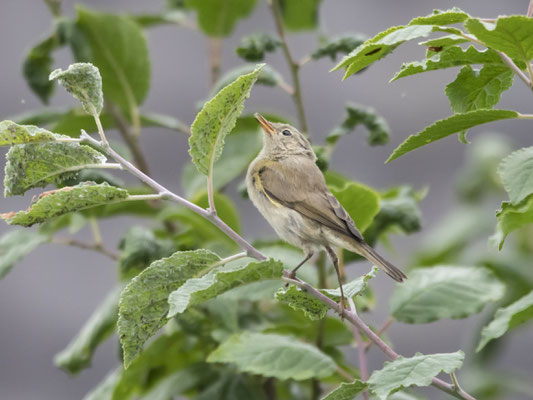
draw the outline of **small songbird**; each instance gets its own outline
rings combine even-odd
[[[264,131],[262,150],[250,165],[247,172],[246,181],[249,196],[253,203],[281,238],[305,251],[305,258],[291,272],[292,278],[301,266],[313,256],[315,250],[324,248],[329,255],[337,273],[341,294],[341,306],[344,307],[344,299],[336,252],[333,248],[340,247],[361,255],[384,270],[391,277],[400,283],[407,277],[403,272],[385,259],[367,244],[351,218],[327,187],[324,176],[316,164],[316,156],[308,140],[295,128],[287,124],[269,122],[257,112],[255,116]]]

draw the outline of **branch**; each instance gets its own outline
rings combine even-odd
[[[390,316],[389,316],[381,328],[379,328],[377,332],[376,332],[378,336],[381,336],[390,326],[394,320],[394,318]],[[368,351],[374,342],[368,342],[365,346],[365,352],[369,352]]]
[[[268,258],[249,243],[231,228],[215,214],[211,213],[207,210],[202,208],[172,192],[141,171],[132,164],[117,153],[110,146],[105,146],[100,142],[93,138],[83,131],[81,137],[82,141],[86,141],[97,147],[121,164],[128,171],[159,193],[162,199],[171,200],[187,208],[210,221],[216,226],[245,251],[237,255],[239,258],[245,254],[250,257],[260,260],[265,260]],[[285,270],[283,280],[296,285],[337,313],[361,331],[382,350],[389,359],[393,360],[399,356],[354,313],[341,308],[337,303],[307,283],[297,278],[291,279],[289,271]],[[475,398],[463,391],[458,391],[454,385],[445,382],[437,378],[433,378],[432,385],[447,393],[459,399],[468,400],[475,400]]]
[[[220,77],[221,68],[222,50],[222,40],[219,38],[208,38],[208,56],[210,67],[210,75],[211,87],[213,87]]]
[[[107,108],[117,125],[118,130],[124,141],[131,152],[135,163],[142,172],[149,174],[149,170],[148,165],[139,145],[138,137],[135,136],[131,131],[129,124],[120,111],[114,104],[108,104]],[[95,118],[96,122],[100,118]],[[99,132],[100,132],[101,125],[100,123]],[[103,133],[103,127],[101,131]]]
[[[357,348],[359,361],[360,373],[360,377],[363,382],[366,382],[369,378],[367,361],[365,347],[360,333],[357,327],[353,326],[353,334],[357,344]],[[354,302],[352,298],[348,298],[349,303],[351,312],[355,314],[356,312],[356,308]],[[365,400],[369,400],[369,394],[367,389],[363,393],[363,397]]]
[[[347,310],[341,309],[340,305],[307,283],[297,278],[293,279],[289,278],[289,271],[284,271],[284,281],[292,283],[296,285],[340,315],[365,334],[370,340],[374,342],[387,357],[391,360],[396,359],[399,355],[393,350],[362,321],[357,314]],[[459,399],[468,400],[477,400],[473,397],[464,391],[459,392],[453,385],[445,382],[437,378],[432,378],[432,386],[437,388]]]
[[[277,31],[281,42],[283,51],[291,73],[294,87],[292,95],[297,109],[300,127],[303,132],[308,132],[308,128],[304,110],[299,74],[300,63],[295,61],[290,52],[286,38],[283,25],[282,17],[280,9],[279,0],[269,0],[270,5],[275,22]]]
[[[53,238],[50,243],[65,245],[79,248],[83,249],[96,251],[106,256],[116,262],[119,258],[119,255],[116,253],[103,247],[103,245],[98,243],[89,244],[72,239]]]
[[[168,189],[151,178],[117,153],[117,152],[110,147],[104,147],[102,143],[96,140],[83,131],[81,137],[81,139],[92,144],[119,163],[127,170],[143,182],[159,193],[162,199],[171,200],[187,208],[201,216],[209,220],[243,249],[247,252],[248,256],[261,260],[266,260],[266,257],[232,229],[223,221],[217,216],[191,202],[172,192]]]

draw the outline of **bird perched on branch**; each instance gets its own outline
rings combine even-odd
[[[396,281],[401,282],[407,277],[402,271],[386,260],[365,242],[352,219],[327,187],[324,176],[316,164],[316,156],[308,140],[295,128],[287,124],[269,122],[257,112],[255,116],[263,130],[263,148],[248,168],[246,179],[248,194],[253,203],[281,238],[305,251],[305,258],[290,273],[293,278],[298,269],[313,256],[315,250],[325,248],[335,268],[339,282],[341,294],[341,307],[344,307],[344,298],[337,256],[334,248],[340,247],[361,255],[382,269]]]

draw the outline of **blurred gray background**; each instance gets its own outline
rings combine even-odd
[[[454,206],[453,177],[462,163],[467,148],[453,136],[385,165],[384,161],[393,149],[410,134],[417,132],[434,121],[452,114],[443,89],[457,71],[436,72],[414,76],[389,85],[388,81],[404,61],[422,59],[424,50],[413,42],[362,73],[341,83],[342,73],[327,73],[333,65],[328,59],[307,64],[302,70],[303,93],[312,138],[318,143],[344,115],[343,104],[349,100],[375,107],[388,120],[394,134],[387,147],[369,148],[363,138],[364,129],[344,139],[335,154],[333,166],[345,174],[377,188],[409,183],[419,188],[431,183],[429,195],[423,202],[424,230],[418,234],[395,239],[396,253],[389,256],[398,261],[407,259],[410,250],[415,249],[436,220]],[[46,244],[17,264],[6,278],[0,281],[0,400],[79,399],[117,363],[116,339],[110,340],[96,351],[92,368],[73,378],[53,366],[53,356],[67,344],[116,280],[115,266],[98,253]],[[198,32],[167,26],[150,30],[148,36],[152,68],[152,88],[143,109],[172,115],[189,124],[194,119],[197,101],[205,97],[209,87],[206,41]],[[320,11],[322,29],[329,35],[358,31],[372,35],[390,26],[406,23],[413,17],[430,13],[433,8],[446,9],[455,5],[476,16],[491,18],[501,14],[524,14],[529,3],[525,0],[487,1],[404,0],[400,1],[325,0]],[[51,18],[42,0],[1,0],[0,8],[0,119],[40,107],[39,101],[29,90],[21,74],[21,66],[28,49],[51,30]],[[421,352],[445,352],[472,347],[471,338],[481,317],[476,316],[467,320],[445,321],[424,325],[394,324],[389,331],[397,351],[405,355]],[[188,158],[186,137],[164,130],[144,129],[142,141],[153,177],[179,192],[180,168]],[[273,22],[264,0],[251,17],[238,25],[232,36],[223,42],[223,71],[241,63],[233,51],[243,35],[255,31],[275,32]],[[518,368],[533,372],[532,329],[523,328],[512,335],[499,361],[498,367],[508,371]],[[246,107],[249,112],[259,110],[295,115],[291,99],[280,90],[256,86]],[[86,6],[109,11],[156,12],[164,6],[164,0],[79,0]],[[243,214],[243,230],[249,238],[274,234],[249,201],[238,200]],[[531,143],[532,125],[527,120],[490,124],[488,129],[512,136],[516,147]],[[503,95],[502,108],[532,113],[531,92],[517,79],[514,87]],[[381,273],[372,285],[379,293],[379,309],[368,316],[369,322],[380,324],[387,315],[387,298],[393,284]],[[122,218],[102,222],[101,226],[108,247],[115,248],[119,238],[134,221]],[[315,49],[316,34],[290,35],[291,48],[297,59]],[[0,212],[26,208],[31,199],[30,195],[0,200]],[[266,59],[290,80],[284,58],[277,54]],[[53,98],[52,104],[59,107],[75,103],[61,88]],[[57,53],[57,67],[67,67],[71,60],[67,50]],[[371,368],[379,368],[384,358],[376,350],[370,352]],[[468,133],[473,142],[487,128],[477,128]],[[65,14],[73,15],[74,1],[65,0]],[[442,398],[441,393],[431,389],[427,393],[430,399]],[[1,224],[0,235],[9,228]],[[83,230],[78,237],[90,236]]]

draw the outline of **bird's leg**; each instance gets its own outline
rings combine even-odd
[[[329,246],[325,246],[326,249],[334,266],[337,275],[340,291],[341,296],[340,305],[342,311],[344,310],[345,306],[345,301],[343,289],[342,281],[339,269],[337,253]],[[343,316],[341,312],[341,317]]]
[[[293,279],[296,275],[297,270],[304,264],[313,256],[314,252],[313,250],[309,250],[308,252],[307,250],[306,256],[296,267],[289,272],[289,278]],[[288,286],[288,282],[287,284],[284,286]]]

